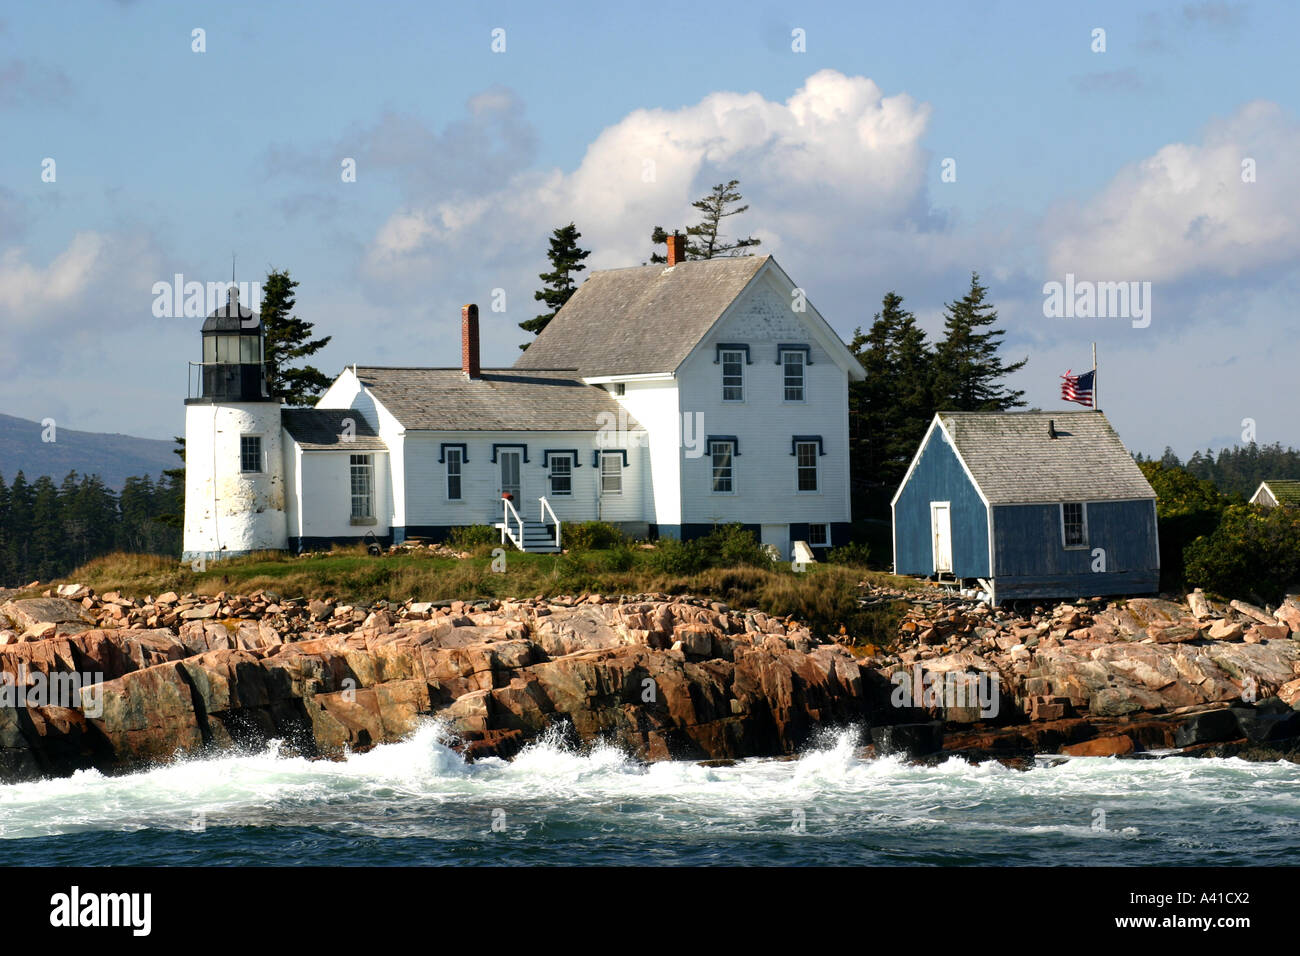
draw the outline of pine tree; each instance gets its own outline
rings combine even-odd
[[[20,470],[16,475],[9,490],[8,545],[12,571],[17,576],[19,585],[31,579],[31,570],[29,558],[31,546],[33,492],[31,486],[26,480],[24,473]]]
[[[174,436],[175,447],[172,451],[182,461],[181,468],[163,470],[156,492],[158,496],[155,513],[160,524],[176,532],[183,532],[184,526],[185,494],[185,437]]]
[[[29,560],[31,572],[42,581],[47,581],[56,575],[62,564],[61,548],[65,539],[58,489],[48,475],[42,475],[32,485],[33,495]]]
[[[941,410],[982,411],[1002,411],[1024,406],[1023,391],[1008,389],[1001,380],[1025,366],[1027,359],[1005,365],[998,353],[1004,331],[993,327],[997,320],[997,313],[992,304],[984,301],[988,289],[980,284],[978,273],[972,272],[970,289],[964,297],[945,306],[945,335],[935,351],[935,397]]]
[[[903,298],[892,291],[886,294],[867,334],[858,328],[849,346],[865,370],[865,380],[850,385],[851,452],[856,485],[860,495],[857,514],[882,518],[887,512],[887,505],[934,413],[931,386],[932,356],[923,331],[917,324],[914,315],[902,307]]]
[[[544,302],[550,311],[519,323],[521,329],[539,335],[577,290],[576,274],[586,268],[583,261],[590,255],[590,251],[581,249],[576,241],[581,237],[573,221],[566,226],[556,228],[549,240],[550,247],[547,256],[551,265],[551,271],[538,275],[544,284],[544,288],[535,293],[535,300]],[[528,347],[526,343],[519,346],[522,350]]]
[[[685,255],[686,259],[705,259],[749,255],[745,250],[761,244],[761,240],[753,236],[727,242],[722,232],[723,219],[746,212],[749,208],[748,204],[737,206],[743,197],[737,189],[738,181],[734,179],[722,184],[718,184],[704,197],[691,204],[704,215],[698,225],[687,227]],[[665,245],[669,234],[659,225],[652,230],[651,240],[654,247]],[[653,263],[666,263],[667,257],[655,250],[649,259]]]
[[[314,325],[291,314],[297,301],[294,292],[299,283],[291,279],[288,270],[273,270],[268,274],[263,290],[261,314],[265,340],[265,360],[268,388],[271,395],[281,397],[289,407],[310,405],[331,383],[330,378],[313,366],[292,364],[317,352],[331,341],[332,336],[311,340]]]
[[[17,585],[17,576],[14,564],[10,556],[10,492],[2,474],[0,474],[0,588],[8,587]]]

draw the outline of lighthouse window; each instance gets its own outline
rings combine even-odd
[[[245,435],[240,437],[240,449],[241,473],[260,473],[262,469],[262,451],[261,436],[251,435]]]
[[[241,364],[256,364],[260,362],[259,337],[244,335],[239,337],[240,349],[240,353],[239,360]]]
[[[372,459],[370,455],[350,455],[351,473],[351,518],[373,518],[373,484]]]
[[[216,339],[210,335],[203,338],[203,362],[209,364],[216,362]]]

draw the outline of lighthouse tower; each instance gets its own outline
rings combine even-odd
[[[227,302],[206,318],[202,328],[202,363],[190,363],[198,368],[197,396],[186,399],[184,560],[216,560],[262,550],[287,550],[284,462],[282,457],[280,400],[267,394],[263,330],[259,315],[240,305],[237,288],[231,286]]]

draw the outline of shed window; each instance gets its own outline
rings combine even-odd
[[[745,351],[738,350],[721,350],[720,359],[722,371],[723,401],[732,402],[740,402],[744,400],[744,375]]]
[[[373,471],[372,456],[367,454],[352,454],[350,458],[351,484],[351,518],[373,518]]]
[[[550,459],[550,491],[553,496],[570,496],[572,492],[572,474],[573,458],[569,455],[553,455]]]
[[[261,436],[255,435],[243,435],[240,439],[240,467],[242,473],[262,473],[262,451]]]
[[[711,488],[713,494],[734,494],[734,442],[715,440],[710,442],[709,448],[712,464],[712,481]]]
[[[463,451],[460,447],[446,446],[444,450],[446,469],[446,495],[449,500],[462,500],[462,477]]]
[[[1078,548],[1087,547],[1088,539],[1086,513],[1086,505],[1082,503],[1062,503],[1061,508],[1063,545],[1067,548]]]

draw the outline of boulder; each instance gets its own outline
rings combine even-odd
[[[1175,732],[1175,745],[1180,748],[1197,744],[1218,742],[1239,739],[1242,735],[1236,716],[1230,709],[1221,709],[1189,715]]]
[[[871,728],[871,740],[877,752],[881,754],[903,754],[913,757],[922,756],[936,752],[942,748],[944,735],[942,721],[930,721],[928,722],[877,726]]]
[[[1099,737],[1078,743],[1063,746],[1060,752],[1065,755],[1076,756],[1115,756],[1133,753],[1136,749],[1133,739],[1125,734]]]

